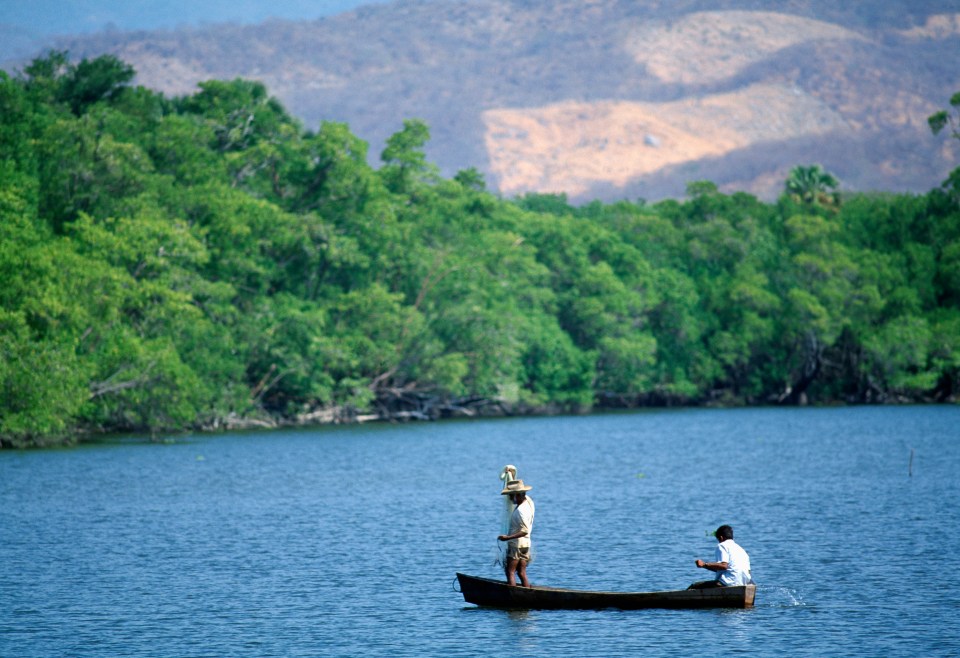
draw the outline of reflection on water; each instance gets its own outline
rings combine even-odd
[[[532,632],[535,628],[536,620],[540,611],[516,610],[507,610],[502,612],[504,612],[516,633]]]
[[[716,610],[718,631],[722,634],[724,644],[729,643],[736,645],[744,645],[749,644],[754,625],[752,616],[757,615],[757,609],[736,609]]]
[[[505,612],[509,625],[504,637],[510,639],[508,645],[511,653],[515,652],[521,655],[535,653],[541,639],[538,624],[540,611],[526,611],[510,610]]]
[[[795,655],[799,646],[809,655],[956,655],[960,650],[952,590],[927,584],[942,582],[942,557],[960,552],[960,439],[960,410],[953,406],[831,409],[677,410],[611,415],[328,428],[197,436],[166,444],[109,441],[72,450],[0,453],[0,632],[0,656],[228,656],[484,655],[506,651],[526,656],[716,655],[715,637],[723,637],[725,652]],[[703,531],[730,522],[750,556],[759,587],[756,609],[745,611],[497,611],[469,607],[450,585],[456,571],[501,578],[492,557],[501,513],[499,469],[516,463],[537,505],[531,578],[535,583],[580,589],[649,591],[681,588],[700,578],[692,556],[711,555],[716,542]],[[911,474],[905,443],[915,451]]]

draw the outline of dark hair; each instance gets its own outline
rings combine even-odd
[[[717,538],[723,537],[725,539],[733,539],[734,535],[733,528],[728,525],[721,525],[714,533]]]

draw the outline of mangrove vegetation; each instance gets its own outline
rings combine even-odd
[[[260,83],[244,80],[204,82],[193,95],[171,98],[132,84],[133,68],[110,55],[73,64],[64,52],[50,52],[11,76],[0,71],[0,444],[5,447],[52,445],[114,430],[152,433],[248,426],[502,414],[570,412],[649,405],[859,403],[956,400],[960,383],[960,168],[929,194],[843,193],[840,181],[816,165],[798,164],[773,203],[742,193],[723,194],[710,181],[693,181],[684,199],[570,205],[563,194],[528,194],[508,200],[490,192],[476,168],[445,179],[423,154],[430,127],[414,118],[397,127],[375,167],[368,162],[368,145],[341,123],[326,122],[307,130]],[[956,135],[956,105],[931,118],[931,128]]]

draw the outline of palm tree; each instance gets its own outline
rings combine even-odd
[[[806,166],[798,166],[792,169],[785,183],[786,191],[795,200],[811,205],[834,206],[838,205],[839,200],[836,191],[840,184],[838,178],[826,171],[820,164]]]

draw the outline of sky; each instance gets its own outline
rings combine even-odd
[[[297,19],[313,19],[346,11],[362,5],[377,4],[392,0],[0,0],[0,61],[37,54],[51,37],[101,31],[107,29],[130,30],[146,30],[229,22],[246,24],[261,22],[270,18]]]

